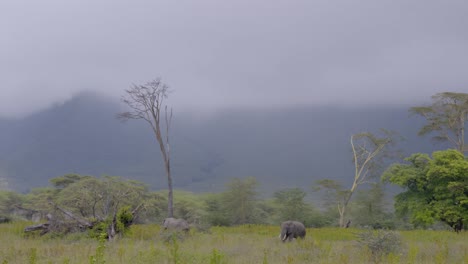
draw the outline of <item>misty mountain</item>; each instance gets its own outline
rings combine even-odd
[[[416,133],[424,122],[418,117],[409,117],[408,106],[396,107],[366,107],[344,108],[329,106],[316,107],[294,107],[271,110],[254,110],[244,109],[220,111],[209,115],[179,112],[175,113],[171,130],[171,144],[174,187],[196,192],[207,191],[220,191],[231,178],[253,176],[259,180],[261,190],[269,192],[287,187],[301,187],[308,190],[315,180],[323,178],[341,179],[347,184],[354,173],[349,140],[352,134],[365,131],[377,132],[380,127],[399,132],[406,140],[399,146],[407,154],[418,152],[430,152],[440,146],[433,146],[429,139],[418,137]],[[26,191],[32,188],[47,185],[49,179],[69,173],[100,176],[105,175],[121,176],[145,182],[155,190],[167,187],[162,161],[156,141],[149,127],[143,120],[131,120],[123,123],[114,117],[124,109],[119,102],[89,93],[83,93],[66,102],[21,119],[0,119],[0,177],[7,179],[12,189]]]

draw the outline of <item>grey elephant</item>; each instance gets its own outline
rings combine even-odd
[[[183,231],[188,232],[190,228],[188,223],[183,219],[170,218],[166,218],[163,223],[164,230],[165,229],[180,231]]]
[[[306,229],[304,225],[300,222],[296,221],[286,221],[281,224],[281,230],[280,239],[284,242],[287,240],[291,241],[295,238],[305,238],[306,233]]]

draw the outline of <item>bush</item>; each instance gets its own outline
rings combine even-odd
[[[120,208],[118,212],[116,217],[117,219],[117,230],[115,231],[122,233],[126,232],[130,226],[133,222],[133,215],[131,211],[129,206],[125,206],[125,207]]]
[[[397,232],[385,230],[380,230],[372,231],[370,230],[357,234],[358,240],[359,245],[367,247],[371,253],[373,262],[379,262],[383,256],[387,255],[391,253],[398,253],[401,249],[402,244],[400,235]]]
[[[107,229],[109,225],[109,221],[102,221],[104,222],[99,222],[95,224],[94,224],[93,228],[88,231],[89,237],[97,239],[101,239],[100,238],[102,234],[107,234]]]

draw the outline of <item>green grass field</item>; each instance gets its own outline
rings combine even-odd
[[[74,234],[59,238],[48,236],[25,235],[22,230],[31,223],[17,222],[6,224],[0,224],[0,263],[80,263],[202,263],[351,263],[420,263],[468,263],[468,232],[458,234],[447,231],[397,231],[401,238],[402,244],[398,252],[387,254],[376,261],[368,248],[357,242],[357,234],[365,230],[329,228],[308,229],[306,239],[283,244],[279,239],[279,226],[263,226],[249,225],[234,227],[212,227],[209,233],[193,231],[183,239],[176,239],[165,233],[161,233],[158,225],[134,225],[124,238],[120,238],[110,242],[100,242],[95,239],[91,239],[82,234]]]

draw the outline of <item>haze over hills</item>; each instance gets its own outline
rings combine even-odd
[[[286,187],[301,187],[307,190],[315,180],[323,178],[341,179],[348,184],[353,172],[349,139],[352,134],[365,131],[377,132],[380,127],[399,132],[407,140],[399,146],[407,154],[418,152],[429,152],[444,146],[434,146],[428,138],[417,137],[417,132],[423,122],[419,117],[409,117],[408,106],[394,107],[390,106],[345,108],[329,106],[315,107],[298,107],[264,110],[235,109],[222,111],[203,117],[187,112],[175,112],[171,132],[172,162],[175,188],[198,192],[223,190],[226,182],[235,177],[255,176],[260,184],[260,190],[267,193]],[[46,186],[49,179],[69,173],[88,175],[115,175],[142,181],[150,185],[152,189],[165,189],[166,182],[159,149],[151,131],[145,122],[133,119],[123,124],[114,116],[124,108],[118,101],[87,93],[83,93],[64,103],[18,120],[0,118],[0,176],[7,179],[12,190],[25,191],[35,187]]]

